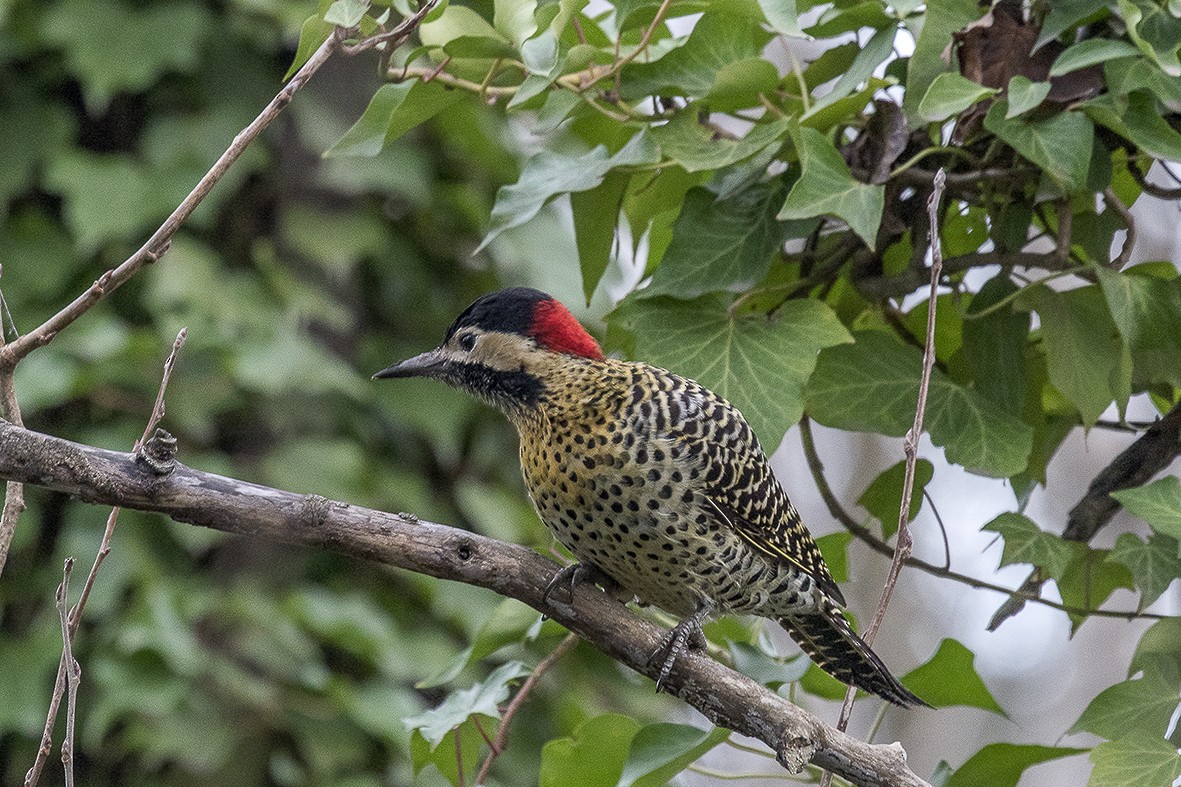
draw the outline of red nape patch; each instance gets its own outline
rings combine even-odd
[[[586,331],[565,306],[555,299],[538,301],[533,312],[532,320],[527,333],[548,350],[603,361],[604,355],[599,345]]]

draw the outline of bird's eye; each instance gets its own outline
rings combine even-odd
[[[468,333],[460,336],[458,343],[460,348],[465,352],[471,352],[474,348],[476,344],[476,335],[472,333]]]

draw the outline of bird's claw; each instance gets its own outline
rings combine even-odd
[[[588,582],[601,586],[609,594],[616,598],[620,598],[621,586],[612,578],[592,564],[583,562],[565,566],[556,571],[543,592],[543,601],[548,604],[555,600],[554,595],[559,589],[563,590],[565,598],[555,599],[560,603],[568,605],[573,602],[575,588],[579,583]]]
[[[702,628],[702,621],[709,612],[700,612],[684,619],[666,633],[648,661],[650,665],[661,664],[660,672],[656,680],[656,689],[658,693],[663,691],[677,658],[688,648],[703,650],[709,645]]]

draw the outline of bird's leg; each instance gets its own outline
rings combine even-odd
[[[651,657],[649,663],[654,664],[663,659],[659,676],[656,681],[657,692],[661,692],[676,660],[687,647],[704,649],[708,643],[701,627],[713,611],[713,606],[708,600],[702,600],[697,609],[692,615],[683,619],[664,636],[661,643]]]
[[[569,603],[573,601],[574,589],[581,582],[588,581],[601,586],[611,595],[618,598],[619,584],[593,564],[582,562],[563,567],[556,571],[543,592],[543,602],[550,603],[553,595],[559,588],[564,589],[566,598],[562,603]]]

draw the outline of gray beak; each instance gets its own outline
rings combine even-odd
[[[400,362],[380,371],[373,375],[373,379],[382,379],[416,377],[437,377],[446,360],[440,349],[436,348]]]

